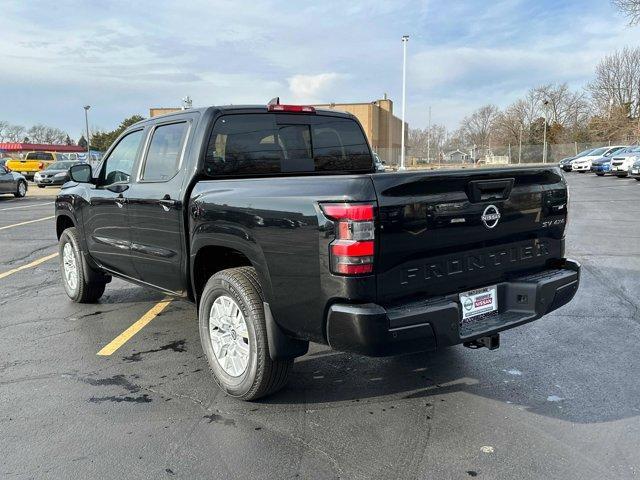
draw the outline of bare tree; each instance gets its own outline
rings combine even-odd
[[[425,159],[429,156],[434,161],[437,157],[438,153],[442,150],[446,136],[446,129],[443,125],[431,124],[431,130],[418,128],[409,130],[408,137],[408,142],[410,155],[416,157]],[[431,151],[427,155],[427,150]]]
[[[589,114],[589,104],[584,93],[571,91],[566,83],[561,84],[547,84],[534,89],[535,95],[537,95],[538,105],[542,110],[542,115],[547,109],[547,118],[548,122],[557,124],[564,128],[569,128],[586,122]]]
[[[625,15],[629,18],[629,22],[631,25],[640,23],[640,0],[611,0],[612,4]]]
[[[31,127],[26,133],[27,135],[33,143],[58,144],[64,144],[67,137],[67,133],[57,128],[50,127],[40,124],[38,124]]]
[[[470,145],[475,145],[481,148],[490,146],[491,136],[499,111],[495,105],[486,105],[476,110],[469,116],[464,118],[461,124],[460,131],[465,142]]]
[[[26,130],[24,126],[18,125],[10,125],[6,130],[5,141],[12,142],[20,142],[24,139]]]
[[[597,105],[601,112],[610,115],[612,108],[622,107],[630,116],[635,117],[640,113],[640,48],[626,47],[603,58],[597,66],[595,73],[596,77],[587,87],[595,104]]]

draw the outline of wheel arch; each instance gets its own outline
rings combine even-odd
[[[58,214],[56,220],[56,236],[58,240],[59,240],[63,232],[68,228],[75,227],[76,225],[75,221],[70,215],[64,214]]]
[[[192,246],[190,264],[192,294],[197,304],[205,285],[210,277],[221,270],[243,266],[251,266],[256,270],[265,298],[264,300],[268,302],[271,297],[271,284],[268,273],[266,262],[261,254],[248,247],[217,242],[196,244]]]

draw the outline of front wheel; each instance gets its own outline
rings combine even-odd
[[[83,260],[76,228],[72,227],[65,230],[62,234],[59,241],[59,251],[60,269],[62,274],[64,287],[66,292],[70,299],[77,303],[95,303],[103,295],[106,285],[104,282],[89,282],[85,275],[85,271],[83,267]]]
[[[220,388],[231,396],[246,400],[254,400],[272,393],[280,389],[285,385],[293,360],[272,360],[269,353],[263,301],[259,286],[255,281],[256,275],[249,266],[220,271],[211,277],[204,288],[199,308],[199,329],[202,346],[215,379]]]
[[[13,195],[17,198],[21,198],[26,196],[27,190],[27,185],[25,181],[21,179],[18,183],[16,191]]]

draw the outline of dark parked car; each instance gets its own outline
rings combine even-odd
[[[632,166],[629,173],[629,176],[636,179],[638,181],[640,181],[640,160],[636,160],[634,164]]]
[[[561,159],[558,163],[559,167],[566,171],[571,171],[571,161],[576,157],[574,156],[570,157],[568,157]]]
[[[217,384],[229,395],[253,400],[282,388],[295,358],[306,353],[310,341],[327,344],[337,350],[373,356],[430,350],[457,344],[494,349],[499,346],[499,332],[531,322],[571,301],[578,288],[580,265],[564,257],[568,194],[565,180],[557,166],[376,173],[372,153],[359,122],[351,114],[272,102],[266,106],[231,106],[194,109],[149,119],[128,127],[109,150],[95,179],[88,164],[71,167],[72,181],[63,186],[56,200],[56,231],[59,241],[62,281],[68,296],[76,302],[96,302],[113,275],[197,303],[201,343]]]
[[[0,168],[0,194],[12,194],[16,197],[24,197],[27,192],[27,182],[24,176],[16,172],[9,171],[3,164]]]
[[[47,186],[59,186],[64,184],[70,179],[69,170],[73,165],[76,165],[80,162],[74,161],[56,161],[45,169],[39,172],[36,172],[34,176],[34,181],[38,187],[43,188]]]
[[[592,161],[591,170],[594,173],[599,176],[603,176],[611,172],[611,157],[602,157]]]
[[[560,160],[559,165],[563,170],[567,172],[572,171],[572,162],[582,157],[589,155],[595,149],[591,148],[583,151],[572,157],[568,157]]]

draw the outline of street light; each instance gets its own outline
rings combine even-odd
[[[543,163],[547,163],[547,141],[546,137],[547,133],[547,107],[549,103],[548,99],[543,101],[544,109],[544,121],[543,142]]]
[[[428,111],[428,121],[427,142],[427,163],[430,163],[430,153],[431,133],[431,106],[429,106]]]
[[[522,142],[523,126],[521,122],[519,130],[519,147],[518,160],[518,164],[522,163],[521,162],[522,152]]]
[[[401,162],[399,170],[406,170],[405,161],[405,120],[406,98],[406,49],[409,38],[408,34],[402,36],[403,50],[403,67],[402,90],[402,114],[401,137]]]
[[[91,107],[90,105],[86,105],[85,107],[84,105],[85,117],[86,133],[87,155],[87,163],[90,163],[91,158],[90,157],[90,145],[89,136],[88,115],[88,111]]]

